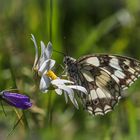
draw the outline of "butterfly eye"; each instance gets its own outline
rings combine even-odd
[[[64,56],[63,62],[64,64],[68,64],[70,60],[70,59],[67,55],[65,58]]]

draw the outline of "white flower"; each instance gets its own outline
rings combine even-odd
[[[40,58],[38,52],[38,47],[34,36],[31,34],[32,38],[30,39],[33,41],[35,49],[36,52],[35,57],[33,68],[34,70],[38,72],[39,75],[42,75],[48,67],[48,64],[51,68],[51,66],[53,67],[55,63],[55,60],[51,59],[50,59],[52,55],[52,45],[50,41],[47,45],[47,48],[45,45],[42,41],[40,42],[41,46],[41,53]]]
[[[48,65],[48,69],[47,69],[45,74],[42,75],[40,83],[40,89],[41,91],[46,93],[47,92],[50,85],[52,85],[55,89],[55,90],[58,95],[62,95],[63,91],[64,93],[66,102],[67,104],[68,100],[67,95],[75,106],[77,108],[78,108],[78,104],[74,96],[74,90],[76,90],[84,93],[87,94],[87,90],[83,87],[82,86],[74,85],[74,82],[68,80],[62,79],[61,79],[55,75],[53,71],[51,69],[52,65],[49,63],[50,64],[46,64]]]
[[[62,95],[63,91],[64,93],[66,102],[68,102],[68,100],[67,95],[75,106],[77,108],[78,108],[78,104],[74,96],[74,90],[76,90],[84,93],[87,94],[87,90],[84,87],[76,85],[71,81],[63,79],[61,79],[55,75],[54,71],[53,73],[53,68],[55,64],[55,60],[51,59],[52,53],[52,44],[49,42],[46,48],[45,44],[41,41],[41,53],[40,58],[38,52],[38,47],[35,39],[33,35],[30,35],[33,37],[31,38],[34,43],[35,48],[36,52],[35,59],[33,67],[34,70],[38,72],[38,73],[41,77],[40,84],[40,90],[45,93],[47,93],[49,87],[52,86],[53,86],[55,90],[58,95]]]
[[[61,95],[63,91],[64,93],[66,102],[67,104],[68,100],[67,95],[68,95],[70,99],[77,109],[78,109],[78,104],[74,96],[74,90],[79,91],[83,93],[87,94],[87,90],[83,87],[82,86],[74,85],[74,82],[67,80],[61,79],[57,78],[59,79],[52,80],[51,83],[53,85],[57,87],[55,90],[57,94]]]

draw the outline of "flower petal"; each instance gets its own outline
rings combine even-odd
[[[45,50],[45,53],[48,59],[50,59],[52,55],[52,46],[51,42],[48,42],[47,47]]]
[[[76,99],[74,98],[73,97],[73,102],[72,102],[77,109],[79,109],[79,106]]]
[[[66,103],[68,103],[68,97],[67,93],[64,92],[64,95]]]
[[[48,60],[47,60],[42,64],[38,70],[38,74],[41,75],[45,74],[45,72],[51,69],[52,69],[52,68],[55,64],[55,60],[50,59]]]
[[[55,85],[59,87],[57,88],[64,90],[65,94],[67,94],[69,97],[71,101],[78,110],[78,104],[74,96],[74,91],[70,88],[65,85]]]
[[[76,85],[67,85],[67,87],[77,90],[78,90],[86,94],[88,94],[86,89],[84,87]]]
[[[62,95],[62,90],[58,88],[56,90],[55,88],[55,92],[59,95]]]
[[[78,110],[79,108],[78,104],[74,96],[74,93],[70,93],[72,94],[68,94],[69,97],[71,101]],[[66,95],[66,92],[65,93]]]
[[[73,94],[75,92],[73,90],[65,85],[57,85],[59,84],[55,85],[56,86],[60,89],[64,90],[65,92],[69,94]],[[51,82],[53,85],[52,81]],[[54,81],[54,80],[53,79],[53,81]]]
[[[44,74],[44,72],[49,70],[49,61],[51,60],[47,60],[39,67],[38,72],[38,73],[40,76]]]
[[[41,77],[40,83],[40,87],[39,87],[42,92],[47,92],[48,90],[49,85],[50,87],[50,79],[44,75]]]
[[[31,34],[32,38],[30,39],[33,41],[35,49],[35,58],[33,66],[33,70],[34,69],[36,68],[39,57],[38,54],[38,48],[35,38],[33,34]]]
[[[41,46],[41,53],[39,61],[39,66],[41,66],[46,59],[47,61],[47,58],[45,56],[45,45],[43,41],[40,42]]]
[[[58,85],[65,85],[66,83],[70,84],[69,83],[73,84],[74,82],[71,81],[58,78],[58,79],[53,80],[52,83],[53,84],[57,86]],[[67,86],[67,85],[66,84],[66,86]]]
[[[39,65],[41,66],[44,62],[46,60],[51,58],[52,54],[52,44],[49,42],[47,46],[47,48],[45,45],[43,41],[41,41],[41,55],[39,61]]]
[[[49,59],[50,61],[49,62],[49,66],[50,70],[54,67],[55,63],[55,60],[51,59]]]
[[[43,41],[40,42],[41,46],[41,56],[42,58],[45,53],[45,47],[46,47]]]

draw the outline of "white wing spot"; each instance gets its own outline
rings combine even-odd
[[[95,90],[91,90],[89,95],[88,95],[90,99],[91,97],[93,101],[94,100],[98,98],[97,93],[96,94]]]
[[[130,86],[134,83],[131,79],[129,79],[125,82]]]
[[[122,86],[123,90],[125,90],[129,88],[124,86],[123,87]]]
[[[118,70],[122,70],[120,66],[119,67],[119,62],[117,58],[112,58],[110,61],[109,65],[114,68]]]
[[[132,75],[131,74],[131,79],[135,80],[136,79],[138,79],[134,77],[136,76]]]
[[[104,115],[104,113],[102,112],[95,112],[95,115]]]
[[[92,107],[90,106],[88,106],[87,109],[91,111],[93,111]]]
[[[98,87],[96,91],[97,93],[99,98],[106,98],[106,96],[104,92],[99,88]]]
[[[135,70],[134,69],[130,67],[128,70],[130,73],[134,74],[135,72]]]
[[[137,79],[138,78],[134,78],[133,81],[136,81]]]
[[[118,77],[119,78],[124,79],[125,78],[125,74],[122,72],[118,70],[117,69],[114,73],[114,75]]]
[[[82,70],[82,72],[87,81],[90,82],[94,81],[94,77],[92,75],[89,71]]]
[[[135,82],[132,82],[128,85],[130,86]]]
[[[104,111],[109,110],[112,108],[108,105],[105,105],[104,110]]]
[[[93,114],[94,113],[90,110],[88,110],[89,114]]]
[[[98,108],[97,108],[93,111],[98,112],[102,112],[102,109]]]
[[[103,93],[104,93],[106,98],[112,98],[111,94],[109,93],[111,92],[104,89],[102,89]]]
[[[139,67],[135,67],[136,70],[139,71],[140,71],[140,68]]]
[[[117,83],[119,84],[120,80],[114,75],[112,74],[111,76],[116,82]]]
[[[130,61],[129,60],[125,60],[124,63],[125,64],[129,66],[130,65]]]
[[[87,59],[86,62],[86,63],[91,64],[97,67],[100,66],[100,63],[98,58],[96,57],[91,57]]]
[[[130,80],[129,78],[126,82],[127,84],[131,84],[132,82],[131,78]]]
[[[123,97],[120,96],[118,96],[118,100],[119,100]]]
[[[106,114],[111,111],[113,110],[111,109],[107,109],[109,110],[105,110],[105,114]]]
[[[135,72],[135,75],[139,76],[139,73],[137,72]]]

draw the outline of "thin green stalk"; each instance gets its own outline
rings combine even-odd
[[[51,127],[52,125],[52,100],[51,102],[52,98],[51,93],[53,92],[50,92],[49,95],[48,99],[48,103],[47,108],[48,108],[47,115],[47,123],[46,121],[47,125],[47,126]]]
[[[49,8],[50,12],[49,18],[50,16],[49,21],[49,39],[52,43],[52,20],[53,18],[52,17],[53,13],[52,15],[53,7],[53,0],[49,0],[49,5],[50,9]],[[49,96],[48,99],[48,104],[47,108],[48,106],[47,117],[47,122],[48,126],[51,126],[52,122],[52,116],[51,107],[52,105],[51,100],[52,96],[51,98],[51,93],[47,96]]]

